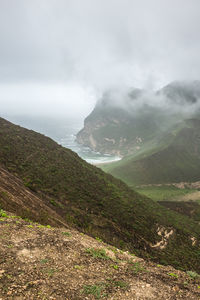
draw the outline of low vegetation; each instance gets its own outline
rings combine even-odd
[[[190,219],[165,209],[154,201],[132,190],[121,181],[80,159],[77,154],[57,144],[51,139],[32,131],[14,125],[0,118],[0,156],[1,174],[6,175],[0,177],[0,190],[7,194],[1,194],[0,204],[3,209],[8,209],[14,212],[21,210],[22,213],[16,212],[23,217],[38,221],[43,224],[72,227],[92,236],[97,237],[115,246],[166,265],[170,264],[178,268],[200,272],[199,259],[200,251],[199,244],[200,228],[198,224]]]
[[[149,149],[138,155],[134,154],[126,157],[120,161],[101,166],[103,170],[119,178],[131,186],[135,185],[164,183],[181,182],[183,181],[188,182],[199,181],[200,179],[199,171],[200,165],[200,142],[199,138],[200,124],[200,119],[194,119],[190,120],[187,120],[178,125],[170,131],[170,133],[164,135],[154,147],[150,150]]]
[[[199,275],[193,271],[189,271],[185,272],[177,270],[170,266],[158,265],[152,262],[144,260],[135,256],[92,238],[73,229],[68,230],[69,235],[63,235],[65,228],[57,228],[46,226],[42,226],[38,223],[26,221],[9,213],[4,211],[0,221],[0,299],[36,299],[40,300],[49,299],[71,299],[84,300],[105,299],[112,300],[143,299],[166,299],[195,300],[200,298],[200,282]],[[110,251],[113,249],[112,254],[112,261],[109,259],[104,259],[106,256],[105,252]]]
[[[179,188],[172,185],[166,186],[167,185],[158,186],[154,186],[150,185],[152,186],[145,186],[137,187],[133,187],[137,192],[146,196],[156,201],[166,201],[164,200],[171,201],[176,200],[177,198],[181,200],[181,197],[187,195],[194,193],[196,191],[195,189],[183,188]]]
[[[109,260],[110,258],[106,253],[105,249],[100,249],[88,248],[87,250],[86,248],[86,253],[90,255],[94,258],[102,259],[105,260]]]

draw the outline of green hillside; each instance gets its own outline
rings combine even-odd
[[[151,149],[151,151],[144,151],[141,155],[135,156],[133,155],[125,158],[118,162],[103,166],[104,170],[121,179],[130,185],[150,184],[157,183],[166,183],[186,181],[196,181],[200,180],[200,134],[199,136],[200,128],[200,121],[196,118],[191,120],[187,120],[177,127],[177,129],[171,132],[171,138],[166,139],[165,135],[159,145]]]
[[[188,218],[169,211],[153,201],[135,192],[129,188],[121,181],[80,159],[77,154],[59,145],[49,138],[35,132],[14,125],[4,119],[0,119],[0,163],[3,168],[23,181],[25,188],[42,200],[45,205],[54,210],[63,222],[86,233],[100,238],[114,245],[127,249],[144,257],[150,258],[165,264],[170,264],[180,268],[200,271],[199,261],[200,255],[199,237],[200,233],[199,225]],[[3,193],[0,199],[0,204],[4,210],[10,200]],[[35,219],[35,213],[29,210],[29,218]],[[46,212],[46,219],[51,219],[51,215]],[[20,193],[13,190],[13,195]],[[6,191],[6,181],[3,187]]]

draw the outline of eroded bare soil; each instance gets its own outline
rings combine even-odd
[[[0,299],[14,299],[18,300],[25,299],[77,299],[111,299],[115,300],[120,299],[191,299],[200,299],[200,282],[198,278],[193,278],[184,272],[176,270],[170,266],[166,267],[145,261],[127,252],[123,252],[100,241],[92,238],[73,230],[61,229],[42,226],[36,223],[28,222],[10,215],[9,216],[0,218]]]

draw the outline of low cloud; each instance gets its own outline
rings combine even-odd
[[[21,84],[4,84],[0,85],[0,93],[1,111],[1,115],[17,115],[42,116],[46,117],[69,118],[75,119],[82,118],[89,113],[92,108],[95,104],[96,96],[93,90],[85,87],[85,88],[72,84],[68,86],[60,84],[35,84],[30,83],[28,84]],[[87,105],[84,104],[87,102]]]
[[[195,116],[200,110],[200,81],[176,81],[169,84],[158,90],[154,91],[153,90],[130,88],[128,89],[124,87],[122,88],[111,89],[103,94],[103,96],[98,100],[98,105],[103,106],[117,107],[121,108],[125,110],[131,115],[135,116],[145,112],[150,112],[153,110],[168,116],[177,115],[181,118],[189,118]]]
[[[124,88],[136,87],[144,89],[157,89],[174,80],[192,80],[200,78],[200,62],[199,58],[200,48],[200,0],[187,1],[177,0],[162,1],[158,0],[54,0],[8,0],[10,1],[0,0],[0,102],[2,110],[18,113],[31,111],[62,114],[76,111],[81,117],[91,109],[91,98],[97,98],[107,90],[113,88],[122,87],[122,95]]]

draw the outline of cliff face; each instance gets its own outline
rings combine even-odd
[[[76,138],[79,143],[90,148],[95,151],[102,153],[121,155],[124,153],[128,153],[130,147],[138,146],[141,141],[141,139],[137,137],[130,141],[129,137],[127,135],[127,131],[131,125],[132,118],[128,113],[122,109],[118,108],[97,107],[85,121],[84,124],[84,128],[78,133]]]
[[[175,124],[188,117],[188,114],[193,117],[198,110],[199,114],[200,82],[195,81],[190,83],[180,82],[173,82],[162,89],[154,93],[150,93],[137,89],[125,94],[116,96],[116,93],[106,93],[98,102],[96,106],[89,116],[85,120],[84,127],[77,135],[77,142],[94,150],[102,153],[115,154],[121,156],[125,156],[129,154],[136,154],[144,148],[150,143],[156,143],[159,138]]]
[[[155,115],[158,111],[157,109],[153,110],[149,107],[144,107],[135,113],[133,100],[130,96],[125,106],[116,105],[110,101],[110,98],[104,99],[98,103],[90,115],[85,120],[83,129],[78,133],[76,138],[77,142],[92,149],[101,153],[114,154],[122,156],[137,152],[143,145],[143,144],[161,133],[162,129],[160,125],[162,113],[160,110],[160,115],[155,119]]]

